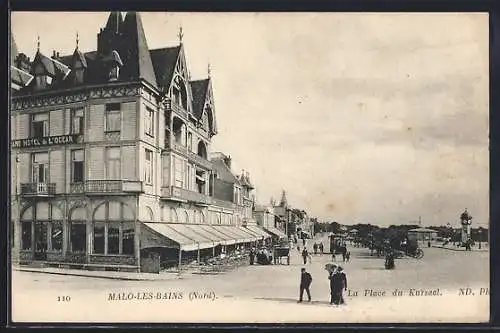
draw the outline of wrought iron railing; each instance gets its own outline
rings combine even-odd
[[[188,111],[176,103],[171,101],[172,100],[166,100],[164,103],[165,107],[167,111],[172,111],[176,113],[185,117],[187,117]]]
[[[167,199],[170,198],[175,198],[192,202],[198,203],[207,204],[207,205],[212,203],[212,198],[209,196],[202,193],[197,192],[177,187],[173,186],[169,186],[171,187],[166,187],[162,188],[162,197]]]
[[[40,183],[36,182],[38,183],[22,183],[21,186],[21,194],[26,195],[39,195],[44,196],[51,195],[55,195],[56,189],[56,184],[54,183]]]

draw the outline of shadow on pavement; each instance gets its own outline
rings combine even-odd
[[[287,303],[292,304],[290,303],[296,304],[315,305],[327,306],[332,307],[332,306],[329,302],[325,301],[314,301],[314,300],[310,302],[306,301],[300,302],[299,304],[297,299],[287,298],[267,298],[258,297],[253,299],[262,300],[273,301],[283,303]]]

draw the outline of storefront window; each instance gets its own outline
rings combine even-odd
[[[51,240],[52,250],[55,251],[62,251],[63,237],[63,231],[62,224],[60,223],[53,223],[52,225],[51,236]]]
[[[83,222],[77,223],[79,222],[73,222],[70,226],[70,234],[71,248],[72,252],[77,253],[85,253],[86,251],[86,224]]]
[[[21,247],[23,250],[27,250],[31,249],[32,238],[31,223],[32,222],[22,222],[21,225],[22,233],[22,237],[21,241],[22,241]]]
[[[134,235],[135,231],[133,223],[124,223],[123,226],[123,239],[122,250],[123,254],[127,254],[132,255],[134,254]]]
[[[119,229],[119,225],[114,223],[110,223],[109,225],[108,223],[108,254],[119,254],[119,246],[120,240]]]
[[[98,254],[104,254],[105,252],[105,225],[102,223],[95,223],[94,226],[94,249],[93,253]]]

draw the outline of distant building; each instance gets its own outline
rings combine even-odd
[[[287,238],[287,235],[276,227],[276,221],[274,211],[272,206],[260,205],[256,205],[253,213],[254,217],[257,222],[257,224],[273,235],[273,238],[280,239]]]
[[[409,240],[413,240],[419,242],[435,241],[437,237],[438,233],[437,231],[431,229],[421,228],[418,228],[414,229],[408,230],[408,238]]]

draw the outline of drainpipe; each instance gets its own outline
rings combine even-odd
[[[137,259],[137,265],[140,273],[141,267],[141,260],[140,256],[141,252],[140,245],[140,228],[138,216],[139,214],[139,195],[137,195],[136,202],[135,224],[134,227],[135,232],[134,235],[135,251],[135,255]]]

